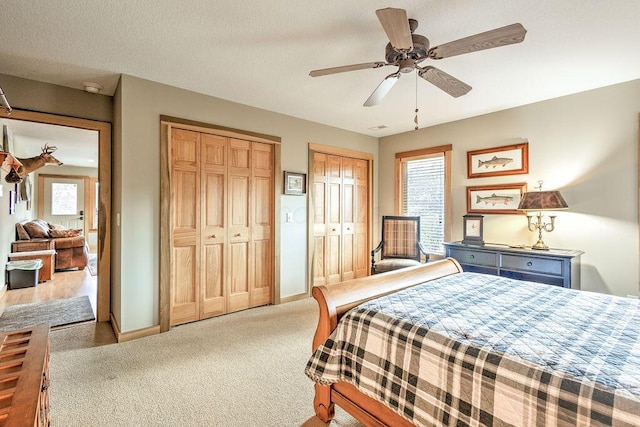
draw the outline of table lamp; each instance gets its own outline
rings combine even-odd
[[[543,181],[538,181],[539,186],[535,187],[538,191],[524,193],[517,209],[527,211],[528,225],[528,229],[533,232],[538,230],[538,240],[531,248],[535,250],[549,250],[549,247],[542,241],[542,231],[550,232],[554,230],[555,216],[549,215],[550,223],[543,222],[542,211],[560,210],[569,208],[559,191],[541,191]],[[533,215],[529,215],[529,211],[538,211],[536,217],[536,222],[532,221]]]

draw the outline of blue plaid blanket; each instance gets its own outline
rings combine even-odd
[[[343,380],[354,385],[365,394],[385,404],[402,416],[417,425],[575,426],[592,425],[621,426],[640,426],[640,301],[475,273],[461,273],[416,286],[360,305],[346,314],[328,340],[317,349],[307,365],[305,372],[313,381],[326,385]]]

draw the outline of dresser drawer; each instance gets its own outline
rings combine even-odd
[[[451,248],[449,252],[449,256],[455,259],[462,264],[468,264],[488,266],[495,267],[497,266],[497,254],[488,252],[479,251],[471,249],[461,249]]]
[[[549,259],[502,254],[500,267],[504,269],[508,269],[554,275],[562,276],[563,272],[563,261],[558,259]]]

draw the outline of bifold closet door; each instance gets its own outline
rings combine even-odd
[[[171,238],[173,251],[172,255],[171,308],[171,324],[175,325],[192,321],[199,319],[200,305],[200,267],[201,263],[200,236],[200,211],[199,207],[200,185],[200,175],[199,154],[201,133],[178,129],[173,129],[171,138],[172,196]]]
[[[325,256],[326,250],[327,232],[326,215],[327,177],[326,170],[327,158],[327,154],[313,152],[313,179],[312,183],[313,187],[313,256],[312,274],[313,286],[327,285]]]
[[[368,162],[365,160],[314,152],[313,191],[313,231],[314,235],[313,278],[313,286],[337,283],[341,281],[368,275],[368,238],[369,220],[368,216],[369,182]]]
[[[201,222],[200,237],[202,254],[200,296],[201,300],[200,309],[200,319],[218,315],[226,312],[226,295],[224,291],[225,275],[227,270],[225,257],[227,228],[225,223],[227,200],[226,182],[227,168],[227,138],[203,133],[201,137],[201,148],[200,152],[201,164],[201,185],[200,200]]]
[[[250,209],[252,213],[251,234],[251,266],[252,270],[250,292],[250,306],[253,307],[268,304],[273,300],[274,278],[274,254],[273,250],[274,214],[274,146],[270,144],[252,142],[252,179],[251,202],[254,206]]]
[[[370,182],[369,181],[369,162],[361,159],[354,159],[354,187],[355,193],[353,199],[353,251],[354,273],[355,278],[367,276],[370,272],[369,257],[369,253],[374,248],[369,248],[369,213],[368,213]]]
[[[274,150],[273,145],[242,140],[182,129],[172,129],[171,139],[172,209],[171,228],[172,252],[171,305],[171,326],[270,303],[273,299],[274,277]]]
[[[272,300],[274,270],[273,259],[273,202],[274,172],[273,145],[239,140],[230,140],[229,145],[230,160],[229,175],[229,219],[230,265],[228,281],[230,285],[228,312],[269,304]]]
[[[229,284],[228,311],[231,312],[249,308],[250,258],[250,179],[251,171],[250,162],[251,142],[232,139],[229,142],[229,196],[228,200],[229,210],[229,269],[226,280]]]

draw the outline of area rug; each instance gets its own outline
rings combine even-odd
[[[97,268],[97,256],[95,255],[91,255],[88,262],[87,267],[92,277],[93,276],[97,276],[98,271]]]
[[[26,304],[7,307],[0,318],[0,331],[5,331],[25,328],[39,324],[46,323],[53,327],[94,320],[95,318],[91,304],[88,296],[81,296],[68,299],[63,299]]]

